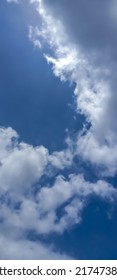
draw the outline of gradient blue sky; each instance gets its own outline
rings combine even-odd
[[[40,16],[36,9],[35,4],[31,4],[27,1],[22,1],[18,4],[1,0],[0,5],[0,124],[1,128],[0,137],[0,149],[1,157],[0,174],[1,202],[0,227],[0,259],[36,259],[51,258],[64,259],[68,258],[79,259],[117,259],[117,229],[116,182],[117,155],[116,142],[117,130],[112,121],[116,122],[116,111],[113,104],[117,102],[112,91],[116,91],[115,77],[109,79],[110,92],[106,101],[105,94],[100,106],[99,100],[103,94],[104,84],[107,80],[105,68],[111,60],[110,72],[114,72],[116,65],[112,60],[116,55],[115,50],[106,40],[102,40],[102,35],[97,31],[97,39],[91,31],[91,25],[98,31],[99,24],[93,25],[94,17],[89,21],[89,13],[87,17],[87,31],[82,24],[82,18],[86,11],[79,0],[79,6],[74,0],[72,10],[69,3],[56,1],[56,5],[47,0],[42,1],[45,14]],[[42,44],[42,48],[35,47],[34,28],[29,39],[29,26],[41,28],[42,22],[45,24],[46,36],[36,34],[37,38]],[[49,12],[53,26],[57,26],[56,17],[63,23],[63,30],[54,36],[51,24],[46,17]],[[66,67],[62,64],[59,69],[55,61],[62,59],[69,59],[68,54],[72,52],[75,45],[75,54]],[[85,96],[86,88],[97,95],[97,101],[100,107],[100,112],[96,111],[93,95]],[[78,30],[74,29],[75,19],[81,16]],[[64,194],[65,182],[69,184],[68,188],[71,195]],[[64,31],[69,37],[63,42],[60,36]],[[77,82],[82,94],[74,93]],[[27,146],[31,148],[32,157],[26,153]],[[77,53],[81,57],[80,66],[77,66]],[[92,65],[87,66],[95,52],[96,60],[92,60]],[[48,53],[50,65],[47,62],[44,53]],[[49,155],[45,156],[42,147],[46,148]],[[58,55],[57,50],[61,46],[63,53]],[[99,67],[100,74],[91,74]],[[37,147],[40,147],[39,157],[37,161]],[[105,47],[105,57],[102,63],[102,54]],[[52,220],[51,215],[56,215],[56,221]],[[86,47],[85,41],[88,35],[89,41]],[[87,63],[82,64],[82,56]],[[65,5],[68,5],[68,13],[66,12]],[[103,27],[107,30],[107,21]],[[80,7],[81,13],[75,11]],[[116,43],[113,34],[112,42]],[[61,81],[63,75],[66,81]],[[107,148],[107,158],[104,152]],[[7,249],[2,245],[7,243]],[[20,183],[21,177],[25,179]],[[95,12],[94,6],[91,13]],[[87,82],[87,76],[91,80]],[[86,127],[84,133],[82,127]],[[94,138],[97,142],[95,147]],[[69,16],[71,12],[71,23]],[[100,91],[98,101],[98,90]],[[80,182],[81,173],[83,177]],[[56,179],[58,183],[56,190]],[[78,75],[81,80],[77,80]],[[7,129],[11,126],[11,131]],[[17,131],[19,137],[15,135]],[[91,0],[88,4],[92,5]],[[52,200],[56,199],[55,204]],[[75,180],[74,184],[71,178]],[[109,16],[107,12],[107,20]]]

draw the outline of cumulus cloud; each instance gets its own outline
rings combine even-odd
[[[48,165],[51,166],[51,169],[54,168],[61,170],[72,164],[72,158],[73,158],[71,145],[69,139],[67,142],[67,148],[64,150],[58,152],[56,151],[51,154],[49,152],[44,146],[40,146],[34,147],[33,146],[23,142],[19,142],[18,135],[13,129],[9,127],[10,128],[0,128],[0,190],[5,192],[9,192],[9,185],[13,193],[17,193],[20,194],[20,191],[24,190],[24,192],[37,182],[38,182],[42,175],[46,173],[46,168]]]
[[[68,147],[65,151],[55,152],[50,155],[47,149],[42,146],[34,147],[28,144],[19,141],[17,133],[11,128],[0,128],[0,199],[0,245],[1,243],[0,259],[20,259],[46,259],[44,258],[53,259],[65,259],[70,257],[55,250],[52,245],[48,248],[38,240],[39,241],[31,241],[31,231],[39,238],[41,234],[47,235],[53,233],[61,234],[65,231],[82,221],[82,212],[85,207],[90,201],[90,197],[97,196],[104,200],[112,203],[117,198],[117,193],[115,188],[103,180],[92,183],[85,180],[83,174],[70,174],[67,178],[61,175],[53,176],[53,183],[49,183],[51,182],[47,169],[47,165],[51,166],[51,169],[56,168],[58,169],[59,173],[65,168],[71,164],[70,151],[72,151],[72,145],[70,139],[67,140]],[[41,180],[42,176],[46,176],[46,181]],[[7,250],[7,245],[10,250]]]
[[[5,201],[3,195],[3,201],[0,205],[0,220],[2,221],[1,226],[1,234],[2,232],[6,235],[9,234],[12,238],[16,238],[18,236],[23,236],[27,233],[31,231],[37,234],[49,234],[54,232],[58,233],[62,233],[70,227],[80,223],[82,219],[82,212],[90,197],[94,196],[98,196],[103,199],[107,201],[113,202],[117,195],[116,190],[112,186],[105,182],[100,180],[96,183],[92,183],[85,181],[83,175],[70,175],[68,180],[60,176],[58,176],[55,182],[52,186],[48,184],[48,186],[43,186],[39,189],[37,191],[35,195],[28,191],[25,196],[22,189],[22,198],[16,196],[11,198],[9,193],[5,198]],[[60,210],[61,214],[58,214]],[[10,206],[9,203],[9,198],[10,200]]]
[[[48,158],[48,151],[42,146],[34,148],[32,146],[22,142],[18,143],[18,136],[16,132],[11,128],[6,129],[2,128],[0,130],[0,191],[3,192],[8,192],[10,187],[10,191],[12,190],[13,193],[18,193],[22,192],[22,188],[24,191],[40,179],[47,164]]]
[[[16,239],[5,238],[4,236],[0,236],[0,245],[1,249],[0,254],[0,259],[3,260],[27,260],[49,260],[53,259],[55,260],[64,259],[62,260],[72,259],[72,257],[65,254],[64,254],[57,252],[56,251],[53,247],[50,246],[48,247],[41,242],[38,242],[30,241],[26,239]]]
[[[35,0],[36,6],[40,16],[42,17],[42,26],[41,28],[37,26],[35,30],[38,39],[46,40],[54,52],[53,57],[48,54],[44,54],[48,63],[51,63],[54,74],[62,80],[68,80],[76,85],[74,93],[76,98],[77,110],[83,114],[84,114],[91,127],[84,133],[80,134],[81,140],[78,136],[77,147],[77,152],[83,159],[99,166],[102,164],[105,169],[106,174],[113,175],[117,172],[117,164],[116,160],[117,148],[116,144],[117,140],[117,126],[116,122],[117,114],[116,81],[117,65],[116,61],[117,53],[117,38],[116,40],[117,23],[115,9],[115,1],[105,1],[97,0],[79,1],[75,0],[71,1],[62,0],[64,1]]]
[[[37,202],[37,196],[36,192],[39,192],[40,186],[40,179],[46,172],[46,167],[49,162],[50,165],[49,154],[47,149],[42,146],[34,147],[23,142],[19,142],[18,135],[13,129],[9,127],[10,128],[0,128],[0,223],[1,227],[0,236],[0,242],[1,246],[0,255],[0,259],[65,259],[70,258],[66,255],[58,252],[52,246],[48,247],[41,242],[37,241],[32,241],[26,237],[30,230],[40,232],[37,228],[41,226],[41,222],[39,210],[39,206]],[[48,211],[48,216],[51,215]],[[42,221],[43,224],[47,221]]]
[[[33,42],[35,47],[42,47],[43,42],[47,42],[53,51],[53,56],[47,53],[44,54],[47,62],[51,64],[54,73],[62,81],[68,81],[75,85],[76,110],[84,115],[89,128],[84,124],[83,130],[78,132],[75,144],[73,140],[68,138],[66,141],[66,148],[61,151],[54,151],[51,155],[46,148],[42,146],[34,147],[26,143],[19,141],[17,133],[11,128],[0,128],[0,193],[1,197],[0,204],[0,220],[1,226],[0,241],[1,247],[0,258],[13,258],[17,259],[21,258],[50,259],[68,258],[70,257],[54,250],[51,246],[48,248],[39,241],[32,241],[30,233],[33,232],[39,238],[41,234],[48,235],[52,233],[60,234],[82,221],[82,212],[93,196],[97,196],[106,201],[113,203],[117,196],[117,192],[115,188],[103,179],[99,180],[94,183],[85,180],[84,174],[72,173],[69,168],[72,167],[74,157],[80,157],[85,161],[90,161],[93,166],[97,164],[100,169],[103,167],[103,175],[114,175],[117,170],[117,125],[115,121],[117,116],[116,107],[117,103],[116,92],[116,39],[116,30],[117,24],[114,9],[115,1],[111,2],[107,0],[102,1],[100,0],[75,0],[71,1],[61,0],[31,0],[30,3],[36,3],[36,8],[42,20],[42,26],[29,27],[29,39]],[[9,248],[9,252],[1,245],[5,243]],[[67,175],[62,175],[64,169],[69,171]],[[25,246],[25,252],[23,257],[22,252]],[[57,169],[57,175],[53,172]],[[50,181],[50,172],[52,177]]]

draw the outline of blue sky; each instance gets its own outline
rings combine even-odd
[[[116,202],[117,198],[116,184],[117,162],[117,142],[116,107],[117,103],[116,92],[116,32],[117,24],[114,0],[111,4],[95,0],[93,5],[91,0],[87,3],[80,1],[68,1],[48,0],[20,1],[11,1],[1,0],[0,5],[0,59],[1,63],[0,72],[0,185],[0,259],[117,259],[117,224],[116,220],[117,210]]]

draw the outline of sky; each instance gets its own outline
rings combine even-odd
[[[0,0],[0,7],[0,149],[0,259],[88,259],[117,259],[117,133],[117,96],[117,87],[116,83],[117,77],[117,41],[116,37],[117,27],[117,4],[115,0],[63,0]]]

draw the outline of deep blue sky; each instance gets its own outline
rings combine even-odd
[[[72,94],[73,88],[67,83],[61,83],[53,74],[50,66],[46,62],[41,51],[34,48],[28,37],[28,25],[37,20],[31,9],[24,9],[23,5],[7,4],[4,0],[0,2],[0,125],[6,127],[10,126],[16,130],[22,140],[35,146],[41,144],[48,148],[50,152],[56,150],[61,150],[64,146],[64,141],[66,133],[64,129],[68,128],[71,134],[78,130],[82,125],[82,117],[74,113],[74,99]],[[75,258],[88,259],[117,259],[117,222],[116,218],[117,212],[117,207],[111,206],[97,198],[92,198],[85,210],[84,209],[82,223],[60,236],[55,234],[45,237],[41,237],[47,244],[54,241],[55,247],[71,255]],[[90,167],[84,165],[82,168],[86,169],[87,176],[93,179],[94,174]],[[32,239],[39,238],[32,234]],[[111,213],[111,218],[108,218],[108,213]]]
[[[0,19],[0,32],[1,36],[0,53],[1,68],[0,69],[0,115],[1,125],[6,126],[12,126],[19,134],[23,140],[34,145],[38,145],[42,144],[48,148],[54,150],[59,149],[62,147],[65,134],[65,129],[68,128],[74,131],[80,124],[80,117],[76,122],[74,119],[73,110],[69,105],[73,103],[73,100],[70,87],[66,84],[61,84],[59,80],[52,75],[51,67],[47,65],[46,61],[43,57],[42,52],[35,50],[28,38],[28,26],[29,22],[28,15],[24,13],[22,6],[14,5],[15,4],[7,5],[4,1],[0,3],[1,16]]]

